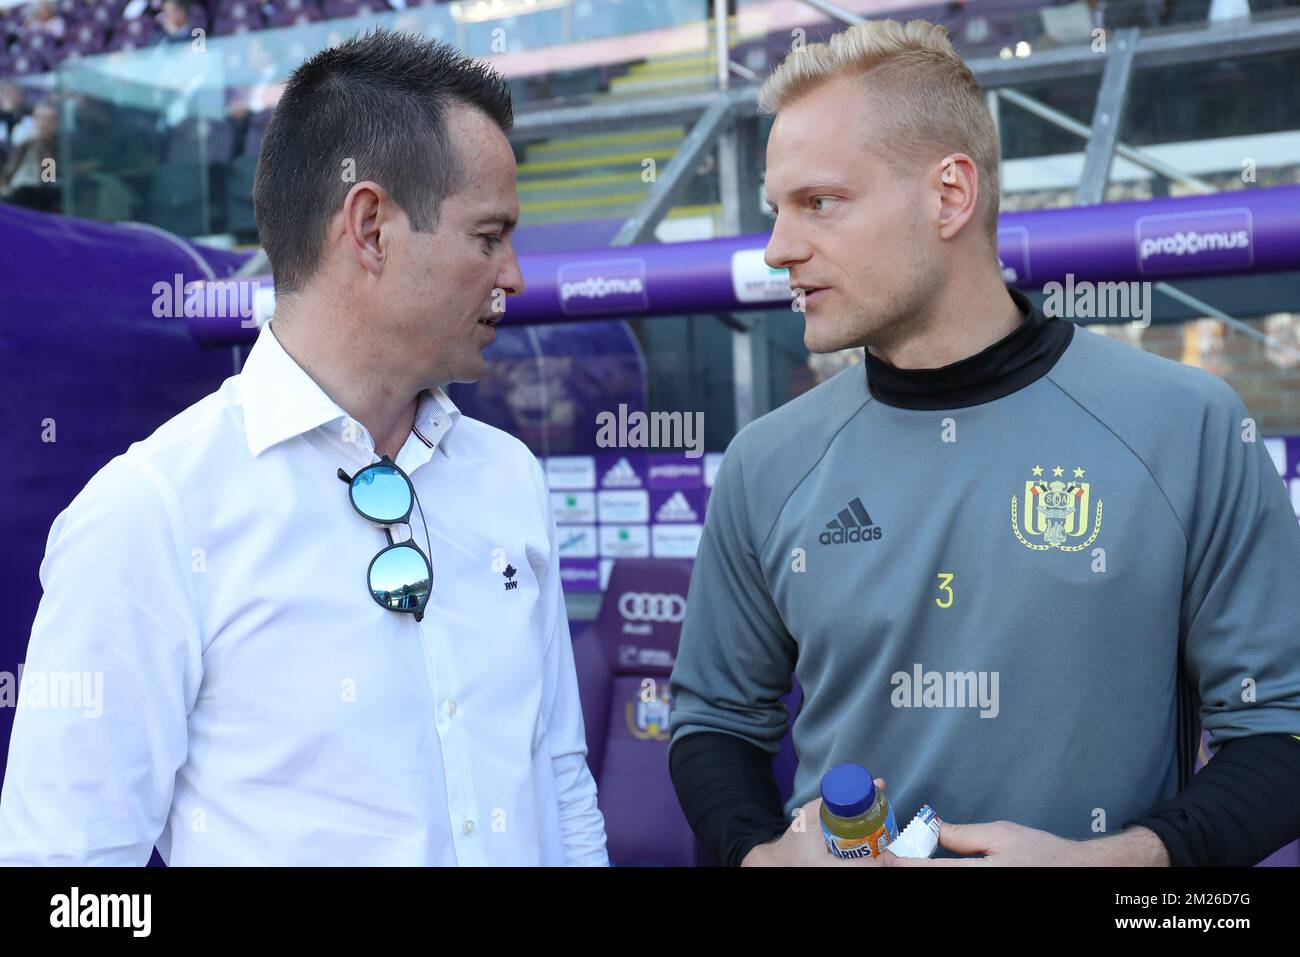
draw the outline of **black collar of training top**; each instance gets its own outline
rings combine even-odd
[[[1012,333],[976,355],[937,369],[899,369],[865,351],[866,373],[870,393],[878,400],[892,406],[921,410],[954,409],[982,404],[1006,396],[1027,386],[1048,372],[1062,355],[1072,339],[1074,323],[1057,318],[1048,319],[1018,290],[1008,287],[1008,293],[1026,318]]]

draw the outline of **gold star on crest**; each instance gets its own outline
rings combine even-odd
[[[1043,468],[1040,466],[1034,466],[1032,469],[1032,474],[1036,477],[1041,476],[1043,472]]]
[[[1073,472],[1073,476],[1076,478],[1081,478],[1085,475],[1085,470],[1080,467],[1076,467]]]
[[[1054,477],[1060,477],[1063,475],[1064,469],[1059,466],[1053,468],[1052,472]]]

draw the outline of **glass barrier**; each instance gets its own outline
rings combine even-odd
[[[220,37],[198,32],[190,40],[63,61],[55,76],[40,78],[57,92],[60,104],[59,166],[63,212],[92,219],[145,221],[185,236],[228,234],[238,242],[255,242],[250,191],[261,139],[288,73],[313,53],[373,26],[415,31],[450,42],[474,56],[491,57],[510,82],[517,114],[535,108],[712,88],[715,82],[706,49],[705,4],[686,0],[646,3],[629,0],[526,3],[479,0],[318,22]],[[581,168],[582,157],[561,157],[554,150],[549,162]]]
[[[215,206],[222,196],[217,158],[227,159],[231,153],[224,57],[196,52],[187,45],[173,45],[131,55],[87,58],[63,65],[58,74],[58,90],[62,107],[61,158],[64,212],[72,215],[103,220],[139,220],[188,237],[213,232]]]
[[[548,0],[474,0],[225,36],[214,36],[65,61],[55,76],[23,81],[37,88],[48,82],[60,94],[59,193],[64,211],[93,219],[139,219],[188,236],[223,234],[245,243],[255,242],[250,193],[257,153],[273,106],[289,72],[311,54],[373,24],[415,31],[453,42],[473,55],[489,57],[509,78],[518,114],[545,107],[645,99],[717,88],[709,0]],[[1227,136],[1233,128],[1283,128],[1299,97],[1295,56],[1275,55],[1246,62],[1137,72],[1127,116],[1135,142]],[[1026,58],[1049,48],[1094,43],[1097,28],[1137,25],[1149,31],[1228,28],[1238,20],[1214,24],[1178,3],[1156,13],[1142,0],[1113,0],[1103,6],[1077,2],[1047,7],[1042,0],[991,0],[963,5],[901,4],[882,10],[878,0],[845,0],[841,7],[874,15],[923,16],[948,25],[966,57]],[[626,212],[612,197],[630,198],[640,190],[625,170],[583,169],[586,153],[532,143],[521,147],[521,194],[532,222],[572,221]],[[732,2],[727,33],[733,85],[757,82],[798,44],[824,39],[842,26],[810,6],[766,0]],[[1020,159],[1078,152],[1080,139],[1009,106],[1001,111],[1005,156]],[[1026,93],[1083,122],[1089,122],[1099,75],[1066,83],[1045,83]],[[1253,15],[1255,19],[1296,15],[1295,3]],[[663,159],[676,134],[672,130],[646,157]],[[580,173],[596,179],[574,184]]]

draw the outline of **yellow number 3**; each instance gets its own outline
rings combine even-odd
[[[939,573],[937,576],[940,580],[938,587],[940,591],[946,592],[946,601],[936,598],[935,599],[936,604],[942,608],[948,608],[952,606],[954,595],[950,584],[953,580],[954,576],[948,573]]]

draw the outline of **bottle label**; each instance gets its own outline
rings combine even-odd
[[[830,853],[841,858],[863,858],[880,855],[898,836],[898,830],[892,807],[889,807],[884,825],[868,836],[849,838],[842,837],[832,834],[823,822],[821,826],[824,839]]]

